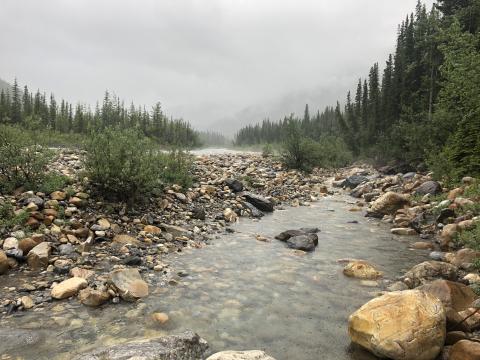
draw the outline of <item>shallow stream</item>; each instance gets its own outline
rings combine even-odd
[[[342,273],[342,265],[336,262],[342,258],[354,258],[368,260],[378,265],[388,279],[394,279],[410,267],[426,258],[427,252],[408,250],[408,243],[416,241],[416,237],[399,237],[390,235],[388,225],[363,217],[361,213],[347,211],[351,206],[347,197],[335,196],[322,199],[308,207],[291,208],[277,211],[259,221],[244,219],[232,227],[236,233],[221,235],[203,249],[192,249],[166,259],[176,269],[184,272],[177,285],[151,288],[151,295],[139,304],[108,305],[98,309],[91,309],[78,304],[76,299],[53,303],[53,308],[0,320],[0,327],[36,329],[43,333],[44,341],[34,346],[17,346],[13,349],[7,344],[0,344],[0,353],[31,359],[71,359],[74,355],[87,350],[128,340],[177,333],[190,328],[209,342],[211,352],[232,349],[262,349],[279,360],[353,360],[375,359],[371,355],[349,344],[347,329],[347,316],[382,289],[379,283],[346,278]],[[272,237],[284,230],[309,226],[320,227],[318,248],[312,253],[300,255],[284,245]],[[153,312],[169,313],[170,321],[165,325],[154,324],[149,318]],[[256,234],[270,238],[271,242],[262,242],[255,239]]]

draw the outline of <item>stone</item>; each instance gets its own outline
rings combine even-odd
[[[463,194],[464,190],[463,188],[455,188],[451,190],[450,190],[447,196],[447,199],[453,201],[459,196]]]
[[[454,204],[462,208],[469,207],[467,206],[472,206],[475,204],[472,200],[460,197],[457,197],[454,202]]]
[[[468,339],[468,337],[466,333],[462,331],[451,331],[446,334],[446,338],[445,343],[447,345],[453,345],[457,342],[463,340]]]
[[[449,356],[449,360],[480,360],[480,343],[472,341],[466,340],[460,340],[454,344],[450,351]]]
[[[163,325],[164,324],[168,322],[169,318],[169,316],[165,313],[153,313],[152,315],[152,319],[156,322]]]
[[[160,234],[162,232],[160,228],[156,226],[152,225],[146,225],[143,230],[147,233],[152,234]]]
[[[174,237],[178,237],[187,236],[187,237],[191,234],[189,230],[186,229],[179,226],[163,224],[160,226],[168,233],[174,236]]]
[[[65,192],[61,191],[55,191],[49,195],[52,200],[62,201],[66,199],[67,195]]]
[[[444,249],[448,248],[458,232],[459,228],[458,229],[458,224],[448,224],[444,226],[440,235],[440,240],[441,238],[440,244],[443,249]]]
[[[73,277],[63,281],[52,288],[51,293],[52,298],[57,299],[63,299],[71,297],[77,294],[79,290],[80,290],[88,286],[87,281],[83,278],[77,277]]]
[[[455,216],[455,211],[452,209],[448,208],[444,208],[440,210],[440,214],[438,216],[436,220],[437,224],[438,223],[446,224],[444,223],[450,218],[454,218]]]
[[[87,287],[79,291],[78,298],[80,302],[84,305],[92,307],[96,307],[101,305],[108,301],[111,297],[109,293],[106,291],[99,290],[95,290],[89,287]]]
[[[256,218],[260,218],[264,216],[264,213],[248,202],[243,202],[243,206],[249,210],[251,214],[252,217]]]
[[[462,311],[458,312],[459,316],[462,320],[461,322],[462,324],[469,332],[474,331],[480,329],[480,316],[479,309],[475,308],[472,307]]]
[[[432,250],[434,247],[432,243],[428,242],[416,242],[411,245],[411,248],[419,250]]]
[[[127,301],[134,301],[140,298],[147,297],[149,292],[147,283],[143,280],[140,274],[137,269],[128,268],[130,269],[119,269],[114,271],[110,273],[110,280],[113,285],[118,291],[118,292],[122,298]]]
[[[287,230],[275,236],[275,239],[282,241],[286,241],[292,237],[296,236],[305,235],[306,233],[305,231],[301,230]]]
[[[22,305],[25,309],[30,309],[34,307],[34,303],[31,297],[29,296],[22,296],[20,299],[20,301]]]
[[[239,192],[243,191],[244,185],[243,187],[243,183],[238,180],[234,179],[227,179],[226,181],[225,179],[225,184],[234,192]]]
[[[238,218],[237,214],[230,208],[228,208],[223,211],[223,215],[224,219],[228,222],[236,222]]]
[[[416,188],[415,193],[417,195],[428,195],[426,194],[432,195],[436,195],[441,193],[442,192],[442,188],[440,184],[438,182],[429,180],[423,183],[418,187]]]
[[[362,183],[368,181],[368,178],[364,176],[358,175],[353,175],[346,178],[343,183],[343,187],[345,187],[353,189],[355,188]]]
[[[472,273],[468,273],[470,274],[465,275],[463,279],[464,280],[468,281],[469,284],[479,284],[480,282],[480,275],[478,274]]]
[[[378,270],[370,263],[366,261],[362,260],[355,260],[350,262],[344,267],[343,271],[344,275],[355,278],[360,279],[376,279],[382,277],[382,272]]]
[[[370,208],[368,213],[372,216],[380,216],[394,214],[397,210],[409,204],[409,201],[407,197],[397,193],[393,192],[387,192],[381,196],[376,200],[372,204]]]
[[[273,212],[274,210],[274,205],[272,201],[268,199],[258,195],[248,192],[246,192],[242,195],[245,197],[246,201],[255,206],[258,210],[266,212]]]
[[[3,250],[6,251],[19,248],[19,244],[18,240],[14,237],[9,237],[5,239],[3,245]]]
[[[400,235],[407,236],[417,235],[417,233],[414,229],[410,228],[393,228],[390,230],[392,234],[396,235]]]
[[[37,270],[42,268],[46,268],[48,265],[49,258],[51,251],[51,245],[47,242],[42,242],[30,250],[27,257],[27,261],[31,269]]]
[[[268,355],[264,351],[258,350],[250,350],[246,351],[224,351],[216,353],[207,358],[206,360],[275,360],[274,358]]]
[[[449,260],[450,263],[461,268],[469,268],[474,261],[479,258],[480,258],[480,251],[478,251],[468,248],[463,248],[465,249],[461,249],[455,253],[453,257]]]
[[[44,338],[43,334],[39,331],[23,329],[15,329],[9,326],[0,327],[0,354],[6,354],[12,351],[17,351],[22,348],[33,348],[43,342]]]
[[[443,303],[445,307],[449,307],[458,312],[467,309],[477,297],[471,288],[463,284],[441,279],[439,279],[419,287],[418,289],[437,297]]]
[[[139,243],[141,242],[132,236],[125,234],[119,234],[114,236],[113,241],[115,243],[124,245],[128,244],[135,245],[141,244]]]
[[[195,360],[204,359],[204,354],[208,347],[207,342],[191,331],[187,331],[180,335],[174,335],[133,342],[129,342],[101,349],[97,349],[85,354],[77,356],[73,360],[171,360],[175,359],[180,360]]]
[[[0,250],[0,275],[5,274],[8,270],[10,266],[8,259],[4,251],[2,250]]]
[[[202,221],[206,219],[206,213],[204,208],[200,207],[195,207],[192,211],[192,217],[195,219],[202,220]]]
[[[29,251],[34,248],[37,244],[38,243],[31,238],[23,238],[25,239],[21,239],[18,244],[19,249],[21,249],[24,255],[28,255]]]
[[[95,273],[93,270],[86,269],[84,268],[75,267],[69,270],[69,272],[70,276],[75,277],[84,278],[82,279],[88,280],[94,277]]]
[[[443,347],[446,334],[446,317],[444,308],[440,300],[429,294],[416,290],[404,290],[406,291],[391,292],[369,301],[349,317],[348,324],[348,330],[351,340],[379,357],[397,360],[434,360],[441,351]]]
[[[426,261],[412,267],[409,271],[406,272],[404,281],[410,288],[414,288],[424,284],[430,281],[440,278],[453,281],[457,279],[458,275],[458,268],[451,264],[443,262],[437,261]]]
[[[288,247],[296,250],[309,251],[313,251],[318,244],[318,236],[315,234],[306,234],[308,235],[304,235],[296,236],[292,237],[287,240],[287,245]]]
[[[80,198],[81,197],[74,196],[69,199],[69,204],[73,205],[77,207],[81,207],[85,204],[85,200]]]

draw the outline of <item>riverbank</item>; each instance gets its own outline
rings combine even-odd
[[[273,237],[278,232],[300,227],[320,226],[319,247],[308,260],[324,252],[335,254],[322,243],[322,238],[334,244],[343,234],[355,235],[355,221],[362,222],[364,211],[383,220],[382,232],[388,233],[388,223],[394,224],[393,236],[405,248],[404,238],[423,260],[431,250],[439,250],[436,234],[443,224],[428,214],[438,200],[438,194],[422,195],[413,193],[430,181],[429,177],[417,174],[385,176],[368,167],[341,169],[334,172],[319,170],[310,175],[285,170],[273,158],[264,158],[257,154],[223,154],[197,157],[194,168],[196,183],[189,190],[174,186],[133,210],[127,208],[126,204],[108,203],[89,190],[84,181],[75,177],[81,170],[81,153],[62,150],[52,168],[74,178],[72,185],[51,194],[22,194],[4,199],[15,205],[17,210],[26,208],[39,225],[35,230],[16,230],[4,235],[2,244],[10,268],[1,276],[3,315],[9,325],[16,317],[33,312],[51,314],[56,325],[81,328],[88,323],[90,307],[100,306],[96,311],[108,312],[117,308],[126,313],[130,322],[147,315],[153,322],[124,335],[110,333],[111,339],[100,343],[104,345],[121,343],[140,336],[168,334],[167,330],[183,318],[175,310],[148,304],[162,295],[174,303],[195,292],[195,283],[202,284],[201,280],[190,279],[190,273],[196,274],[198,269],[189,270],[187,264],[172,259],[192,248],[203,248],[218,236],[234,239],[246,237],[259,246],[274,246],[277,253],[285,246]],[[364,277],[349,283],[351,290],[359,292],[358,286],[373,286],[363,301],[383,291],[402,290],[421,285],[443,275],[416,271],[413,283],[411,274],[394,281],[396,271],[377,276],[387,268],[381,259],[350,250],[335,259],[349,257],[372,262],[375,278]],[[344,188],[352,188],[356,199],[341,198],[343,212],[352,215],[352,219],[335,218],[325,226],[315,223],[308,214],[321,204],[330,203],[318,200],[335,192],[344,193]],[[289,214],[302,213],[296,223],[288,223],[289,216],[274,221],[278,229],[265,227],[271,217],[257,223],[255,218],[273,209],[277,211],[291,206],[302,208],[288,210]],[[478,276],[469,264],[456,267],[449,275],[449,279],[465,282]],[[243,235],[236,221],[252,217],[259,227]],[[46,256],[31,256],[24,246],[29,243],[36,246],[47,243]],[[458,252],[434,252],[431,256],[445,264],[458,258]],[[172,289],[190,282],[194,283],[176,300],[169,298]],[[375,244],[368,234],[357,231],[361,242],[351,241],[354,247],[366,247],[362,240]],[[293,261],[305,252],[285,248],[285,256],[294,255]],[[216,350],[222,350],[221,339],[208,335]],[[197,294],[200,303],[213,301],[204,292]],[[222,253],[211,253],[206,262],[225,257]],[[385,193],[402,196],[393,202],[385,200]],[[364,262],[347,261],[347,267],[355,269],[358,263],[364,268]],[[256,261],[257,256],[244,254],[246,262]],[[472,326],[463,334],[471,338],[475,336]],[[390,239],[379,248],[389,253]],[[342,273],[343,262],[330,264]],[[293,281],[303,271],[295,271],[288,276]],[[328,240],[331,227],[341,228]],[[271,259],[274,253],[258,256],[259,262],[265,256]],[[240,257],[241,248],[230,250]],[[424,241],[412,241],[418,233]],[[463,201],[454,199],[446,207],[455,204]],[[222,345],[229,347],[236,344],[228,341]],[[191,250],[192,254],[202,254],[202,250]],[[278,278],[271,281],[284,282],[289,279]],[[282,263],[276,263],[265,269],[270,270]],[[455,223],[451,216],[442,220]],[[66,312],[83,316],[60,315]],[[425,218],[421,221],[413,221],[421,215]],[[346,323],[347,313],[339,321]],[[208,272],[209,264],[203,264],[204,270]],[[346,275],[360,275],[346,271]],[[128,301],[136,301],[133,308]],[[349,305],[349,313],[356,310]],[[203,336],[200,329],[192,328]],[[119,320],[108,317],[113,323]],[[311,317],[316,316],[312,307]],[[188,314],[181,321],[187,322]],[[270,277],[268,270],[263,276]]]

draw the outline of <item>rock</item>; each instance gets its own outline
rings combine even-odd
[[[426,194],[435,195],[439,194],[443,191],[441,186],[438,182],[434,181],[426,181],[416,188],[415,193],[417,195],[428,195]]]
[[[224,219],[228,222],[236,222],[238,218],[237,214],[230,208],[228,208],[224,210],[223,215]]]
[[[455,188],[451,190],[450,190],[447,196],[447,199],[453,201],[459,196],[463,194],[464,190],[463,188]]]
[[[52,298],[57,299],[63,299],[68,298],[77,294],[79,290],[80,290],[88,286],[87,282],[84,278],[76,277],[71,278],[63,281],[52,288],[51,293]]]
[[[353,189],[355,188],[362,183],[368,181],[368,178],[364,176],[358,175],[353,175],[346,178],[343,183],[343,186],[349,188]]]
[[[275,236],[275,239],[282,241],[286,241],[292,237],[297,236],[305,235],[306,233],[305,231],[298,229],[300,230],[287,230]]]
[[[416,174],[415,172],[408,172],[401,177],[405,180],[410,180],[414,178]]]
[[[475,204],[472,200],[460,197],[457,197],[454,202],[454,204],[462,208],[469,207],[467,206],[472,206]]]
[[[47,242],[42,242],[34,247],[28,254],[27,259],[28,263],[31,268],[35,270],[47,267],[51,250],[50,244]]]
[[[275,360],[274,358],[268,355],[264,352],[260,350],[251,350],[247,351],[224,351],[216,353],[207,358],[206,360]]]
[[[437,297],[443,303],[445,307],[453,308],[456,312],[462,311],[467,309],[477,297],[470,287],[460,283],[441,279],[439,279],[418,288],[419,289]]]
[[[260,218],[264,216],[264,213],[259,210],[254,206],[248,202],[244,202],[243,205],[245,207],[250,210],[251,216],[255,218]]]
[[[408,228],[393,228],[390,230],[392,234],[398,235],[402,235],[407,236],[417,235],[417,233],[414,229]]]
[[[55,191],[49,195],[52,200],[62,201],[66,199],[67,195],[65,192],[61,191]]]
[[[174,237],[178,237],[187,236],[187,237],[191,234],[190,231],[181,227],[172,225],[162,224],[161,227],[168,233],[174,236]]]
[[[444,261],[445,259],[445,254],[444,252],[436,251],[432,251],[429,255],[429,256],[432,260],[439,261]]]
[[[8,270],[10,266],[9,263],[8,259],[4,251],[0,250],[0,275],[5,274]]]
[[[124,245],[129,244],[135,245],[139,245],[140,243],[140,241],[133,237],[129,235],[125,234],[117,234],[119,235],[115,235],[112,242]]]
[[[373,265],[366,261],[362,260],[355,260],[350,262],[344,267],[343,272],[345,276],[361,279],[376,279],[383,276],[382,272],[378,271]]]
[[[110,280],[113,285],[118,291],[123,300],[130,301],[134,301],[140,298],[148,296],[148,286],[146,282],[142,279],[140,274],[137,269],[120,269],[114,271],[110,273]]]
[[[480,258],[480,251],[478,251],[468,248],[458,250],[450,260],[449,258],[449,262],[454,265],[465,269],[469,268],[474,261],[479,258]]]
[[[202,221],[206,219],[206,213],[204,208],[199,207],[195,207],[192,211],[192,217],[195,219],[202,220]]]
[[[31,297],[27,296],[22,296],[20,299],[20,301],[22,305],[25,309],[30,309],[34,307],[34,303]]]
[[[409,204],[408,198],[400,194],[393,192],[387,192],[379,198],[373,202],[369,210],[369,214],[372,216],[380,216],[386,215],[393,214],[399,209],[408,204]]]
[[[18,244],[19,249],[21,249],[24,255],[28,255],[29,251],[34,248],[37,244],[38,243],[31,238],[25,238],[21,240],[20,240]]]
[[[462,340],[455,343],[451,349],[449,355],[449,360],[480,360],[480,343],[472,341],[466,340]]]
[[[416,290],[407,290],[385,294],[368,302],[349,317],[348,329],[351,340],[379,357],[397,360],[434,360],[443,348],[446,333],[446,316],[442,303],[437,298],[424,292]]]
[[[243,191],[244,186],[243,185],[239,180],[233,179],[227,179],[226,181],[225,179],[225,184],[234,192],[239,192]]]
[[[183,203],[187,203],[188,201],[188,200],[185,194],[181,193],[175,193],[175,198],[176,196],[177,200],[181,201]]]
[[[426,261],[412,267],[405,275],[404,281],[410,288],[414,288],[421,285],[433,280],[440,278],[453,281],[457,279],[458,275],[458,270],[456,266],[444,262],[436,261]]]
[[[296,250],[309,251],[313,251],[318,244],[318,236],[315,234],[307,234],[309,235],[304,235],[296,236],[292,237],[287,240],[287,245],[288,247]]]
[[[141,360],[198,360],[204,358],[204,354],[208,347],[207,342],[191,331],[187,331],[180,335],[174,335],[134,342],[129,342],[102,349],[98,349],[86,354],[75,357],[74,360],[132,360],[136,359]]]
[[[147,233],[152,234],[160,234],[162,232],[160,228],[156,226],[152,225],[146,225],[143,230]]]
[[[466,333],[462,331],[451,331],[446,334],[446,338],[445,343],[447,345],[453,345],[457,342],[463,340],[468,339],[468,337]]]
[[[164,324],[168,322],[169,318],[169,316],[165,313],[153,313],[152,315],[152,319],[156,322],[163,325]]]
[[[450,243],[451,243],[458,232],[459,228],[458,229],[458,224],[448,224],[444,226],[440,235],[441,240],[440,244],[443,250],[449,247]]]
[[[478,274],[472,273],[468,273],[470,274],[465,275],[463,279],[464,280],[468,281],[469,284],[479,284],[480,282],[480,275]]]
[[[111,296],[107,291],[95,290],[89,287],[80,290],[78,298],[80,302],[84,305],[92,307],[96,307],[101,305],[108,301]]]
[[[44,339],[43,334],[37,331],[24,329],[14,329],[10,327],[0,327],[0,354],[6,354],[10,351],[15,350],[13,351],[23,348],[33,348],[41,343]]]
[[[263,197],[249,192],[246,192],[242,195],[245,197],[246,201],[255,206],[258,210],[268,212],[273,212],[274,210],[274,205],[271,200],[267,199]]]
[[[58,251],[60,255],[62,255],[67,256],[72,254],[75,253],[75,248],[69,243],[65,244],[63,244],[58,247]]]
[[[455,211],[452,209],[448,208],[444,208],[442,209],[441,209],[440,213],[435,221],[438,223],[446,224],[444,223],[450,218],[454,218],[455,216]]]
[[[432,243],[428,242],[416,242],[411,245],[411,248],[419,250],[432,250],[434,247]]]
[[[77,267],[75,267],[69,270],[69,272],[70,276],[75,277],[84,278],[82,279],[88,280],[94,276],[95,274],[95,272],[91,270]]]
[[[5,239],[3,245],[3,250],[6,251],[19,248],[19,244],[18,240],[14,237],[9,237]]]
[[[465,185],[471,185],[475,183],[476,181],[476,179],[472,177],[467,176],[462,178],[462,183]]]
[[[475,308],[469,308],[465,310],[458,312],[460,319],[462,320],[461,323],[469,332],[474,331],[480,329],[480,316],[479,309]],[[462,328],[459,329],[462,330]]]

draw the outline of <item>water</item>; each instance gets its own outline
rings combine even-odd
[[[364,218],[359,212],[349,212],[346,198],[334,197],[321,200],[311,206],[277,211],[259,221],[244,219],[233,226],[237,233],[221,236],[203,249],[192,249],[167,259],[175,269],[187,272],[188,276],[179,279],[179,285],[151,288],[151,295],[141,304],[108,305],[100,309],[90,309],[77,304],[76,300],[53,303],[54,309],[40,312],[27,312],[24,316],[1,320],[0,327],[39,329],[44,333],[45,341],[33,347],[20,347],[10,353],[29,359],[69,359],[75,354],[86,350],[135,338],[152,337],[180,332],[186,329],[193,329],[209,342],[211,352],[229,349],[263,349],[277,359],[314,360],[321,358],[331,360],[366,360],[375,358],[361,349],[350,346],[347,331],[347,316],[381,290],[379,284],[346,278],[342,273],[342,265],[336,262],[342,258],[355,258],[368,260],[378,265],[388,279],[393,279],[410,267],[426,258],[426,252],[408,250],[408,243],[416,241],[416,237],[399,237],[388,234],[388,225]],[[315,252],[301,255],[285,247],[283,243],[272,238],[282,230],[314,225],[320,228],[319,244]],[[155,324],[149,319],[152,312],[167,312],[171,320],[164,326]],[[256,233],[271,238],[272,242],[261,242],[255,239]],[[358,224],[348,222],[356,219]]]

